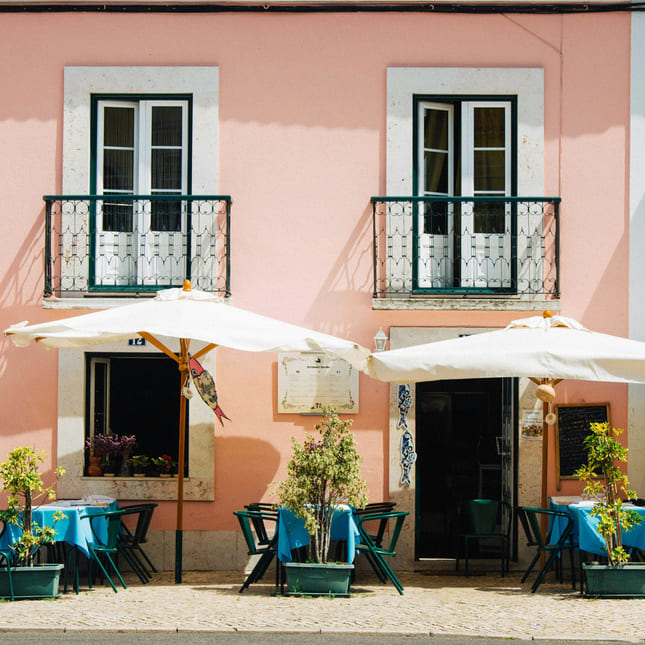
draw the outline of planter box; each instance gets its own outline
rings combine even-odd
[[[287,585],[287,595],[297,595],[302,596],[307,595],[350,596],[350,585],[352,573],[354,568],[354,564],[329,563],[325,564],[285,562],[284,567]]]
[[[585,594],[589,596],[602,597],[645,597],[645,563],[631,562],[620,566],[612,566],[594,563],[583,563],[583,568],[586,581]]]
[[[59,580],[64,564],[47,564],[30,567],[12,567],[11,572],[15,599],[40,598],[56,598],[59,594]],[[0,597],[9,599],[11,598],[8,575],[6,570],[0,570]]]

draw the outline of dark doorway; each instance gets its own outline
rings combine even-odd
[[[477,498],[502,499],[509,501],[511,472],[510,437],[512,406],[507,400],[512,389],[510,379],[475,379],[418,383],[416,393],[416,493],[417,513],[416,558],[455,558],[457,507],[460,501]]]

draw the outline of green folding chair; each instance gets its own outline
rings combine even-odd
[[[125,590],[127,587],[113,557],[119,552],[118,542],[121,531],[121,520],[126,510],[116,510],[93,514],[83,515],[78,519],[88,519],[94,539],[92,543],[88,543],[88,549],[90,556],[90,563],[88,575],[90,590],[92,586],[92,563],[97,563],[115,593],[117,589],[102,561],[103,557],[110,566]],[[95,523],[100,519],[106,522],[107,538],[103,542]],[[134,568],[125,550],[124,555],[130,566]]]
[[[472,542],[488,544],[492,542],[499,542],[499,548],[494,557],[500,556],[501,564],[501,572],[502,578],[508,569],[508,548],[512,519],[512,508],[508,503],[496,500],[486,499],[475,499],[462,502],[458,508],[458,517],[459,529],[457,534],[458,540],[456,562],[456,570],[459,570],[460,554],[459,547],[463,545],[463,552],[465,564],[465,577],[469,576],[469,559],[471,555],[470,546]],[[483,556],[479,557],[491,557],[487,554]]]
[[[358,527],[361,541],[356,546],[357,552],[364,555],[383,584],[389,579],[401,595],[403,595],[403,586],[387,562],[385,557],[396,557],[396,547],[402,527],[408,512],[378,512],[358,516]],[[391,520],[395,521],[394,527],[391,532],[389,546],[378,546],[374,541],[366,524],[373,522],[385,522],[387,526]]]
[[[119,553],[123,554],[141,581],[145,584],[151,580],[151,572],[157,571],[153,564],[144,551],[141,545],[147,543],[147,534],[155,508],[157,507],[157,503],[146,503],[122,507],[120,510],[124,511],[121,521],[121,531],[117,543]],[[127,517],[136,515],[136,524],[133,529],[129,528],[125,521]],[[146,568],[146,563],[151,571]]]
[[[261,511],[233,511],[238,519],[248,550],[248,555],[256,556],[260,556],[255,566],[243,584],[238,593],[241,593],[253,583],[257,582],[262,578],[272,561],[277,555],[277,547],[278,531],[272,536],[268,542],[264,544],[260,544],[253,532],[252,527],[253,520],[268,520],[272,519],[271,515]],[[276,585],[281,584],[282,580],[281,566],[278,561],[276,575]]]
[[[530,507],[517,507],[517,515],[527,538],[527,545],[537,547],[535,555],[521,581],[525,582],[543,552],[546,556],[545,561],[534,582],[532,588],[534,594],[549,570],[561,555],[565,549],[569,551],[571,567],[572,583],[574,590],[576,585],[574,561],[574,547],[570,539],[574,524],[573,520],[567,512]],[[558,539],[554,543],[551,539],[555,518],[559,518],[565,525]],[[542,532],[542,519],[550,520],[550,524],[544,538]]]

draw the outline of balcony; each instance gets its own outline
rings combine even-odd
[[[191,280],[194,288],[230,296],[230,197],[218,195],[155,195],[97,195],[45,196],[46,215],[45,268],[45,298],[67,298],[108,295],[119,296],[152,292],[164,288],[181,286],[186,278]]]
[[[390,301],[394,309],[397,302],[436,298],[442,296],[450,298],[508,299],[517,302],[555,300],[559,297],[559,198],[529,197],[372,197],[373,214],[374,306],[379,309],[379,301]]]

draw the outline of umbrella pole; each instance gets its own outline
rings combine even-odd
[[[183,393],[188,379],[188,343],[186,339],[180,339],[180,359],[178,365],[181,374],[180,383],[180,406],[178,459],[177,511],[175,549],[175,583],[179,585],[182,581],[183,524],[184,471],[185,451],[185,433],[186,399]]]

